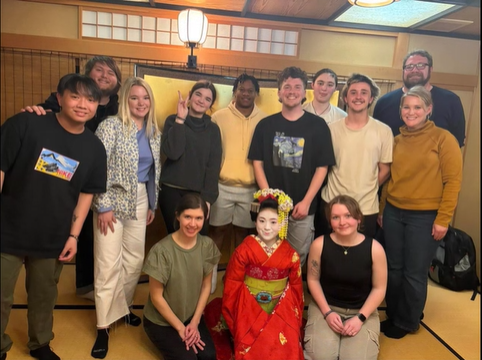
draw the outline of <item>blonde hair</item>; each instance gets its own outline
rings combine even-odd
[[[400,105],[400,112],[404,103],[405,99],[405,98],[409,96],[416,97],[421,100],[424,105],[426,111],[429,107],[432,107],[432,110],[430,114],[428,114],[427,119],[432,115],[433,109],[433,103],[431,93],[425,87],[421,85],[417,85],[409,89],[408,90],[401,98]]]
[[[427,108],[434,105],[433,104],[433,103],[430,91],[426,90],[424,86],[418,85],[408,89],[408,90],[401,98],[400,107],[403,106],[404,100],[407,96],[413,96],[419,98],[424,104],[425,108]]]
[[[146,134],[148,138],[156,137],[160,132],[160,130],[155,117],[155,102],[151,87],[149,85],[144,79],[137,77],[129,77],[125,81],[120,90],[119,99],[119,108],[117,116],[122,120],[124,127],[130,131],[131,127],[131,117],[128,100],[130,92],[133,86],[142,86],[146,91],[150,99],[150,107],[149,111],[145,117],[146,125]]]

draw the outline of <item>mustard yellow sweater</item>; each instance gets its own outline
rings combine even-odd
[[[435,126],[433,122],[428,120],[421,129],[414,131],[409,131],[406,126],[400,128],[400,135],[396,136],[394,140],[393,161],[391,167],[391,177],[387,184],[387,188],[383,191],[380,209],[382,212],[386,200],[395,207],[407,210],[437,210],[437,216],[434,223],[448,228],[456,207],[462,179],[462,154],[458,143],[454,136],[446,130]]]

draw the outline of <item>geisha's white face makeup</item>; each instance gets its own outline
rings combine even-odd
[[[281,226],[278,222],[278,215],[277,211],[273,209],[268,208],[260,211],[257,217],[256,224],[256,228],[258,233],[258,237],[264,242],[269,245],[272,245],[277,239],[279,231]]]

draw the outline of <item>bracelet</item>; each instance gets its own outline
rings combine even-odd
[[[327,316],[330,314],[334,312],[334,310],[331,310],[329,311],[325,314],[323,315],[325,320],[326,320]]]
[[[70,233],[69,237],[73,237],[78,243],[79,239],[78,236],[71,234]]]
[[[176,119],[181,119],[179,120],[185,121],[186,119],[187,118],[183,118],[181,117],[176,115]]]

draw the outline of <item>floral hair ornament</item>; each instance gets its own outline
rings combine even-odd
[[[290,211],[293,209],[293,202],[291,198],[281,190],[277,189],[272,189],[268,189],[258,190],[254,195],[254,199],[258,200],[258,202],[253,202],[251,205],[251,211],[255,212],[259,212],[260,207],[260,203],[269,198],[277,201],[278,205],[278,221],[281,226],[278,234],[280,239],[286,239],[287,235],[288,227],[288,219]]]

